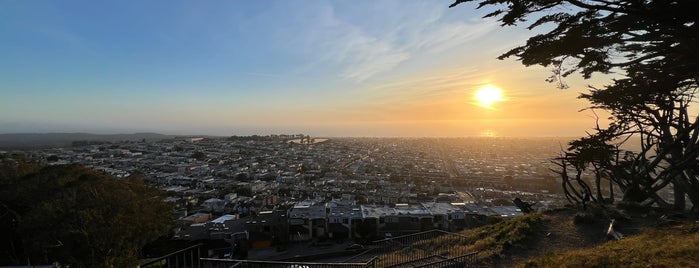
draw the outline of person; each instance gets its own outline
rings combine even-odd
[[[612,239],[619,240],[623,238],[623,236],[620,232],[616,231],[615,224],[615,219],[611,219],[610,224],[607,231],[607,239]]]
[[[583,210],[586,211],[586,207],[588,202],[590,201],[590,195],[588,191],[586,190],[585,190],[582,197]]]

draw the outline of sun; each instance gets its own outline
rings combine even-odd
[[[503,97],[502,90],[494,86],[489,85],[482,88],[477,91],[475,97],[481,107],[491,108],[495,102],[501,102],[504,100]]]

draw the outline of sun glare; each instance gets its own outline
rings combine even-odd
[[[481,107],[491,108],[492,104],[496,102],[501,102],[504,100],[502,96],[502,90],[494,86],[489,85],[482,88],[477,91],[475,97]]]

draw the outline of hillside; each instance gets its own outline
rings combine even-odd
[[[472,247],[476,250],[480,250],[479,258],[485,267],[675,267],[699,267],[699,224],[696,219],[682,218],[669,221],[660,213],[645,213],[614,209],[604,209],[596,208],[584,213],[574,208],[566,208],[541,214],[533,214],[462,232],[466,236],[477,238]],[[606,231],[610,218],[616,218],[616,230],[623,234],[624,238],[618,241],[614,240],[607,241]]]
[[[11,134],[0,134],[0,149],[28,149],[54,147],[63,147],[70,146],[73,141],[102,141],[106,142],[146,140],[151,141],[172,138],[171,136],[155,133],[114,134],[100,134],[78,133],[15,133]]]
[[[695,223],[686,223],[648,230],[638,235],[630,236],[618,241],[611,241],[592,248],[582,248],[568,251],[564,253],[547,255],[536,258],[519,265],[519,267],[699,267],[699,224]]]

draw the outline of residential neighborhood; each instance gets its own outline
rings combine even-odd
[[[40,149],[23,152],[32,159],[46,165],[77,163],[118,178],[136,177],[166,192],[165,202],[172,204],[177,226],[172,239],[188,241],[222,240],[234,244],[243,236],[252,249],[275,247],[282,250],[291,243],[360,243],[436,229],[454,232],[484,224],[488,217],[516,217],[524,213],[512,201],[515,197],[531,203],[541,210],[564,202],[553,192],[559,187],[554,174],[550,172],[550,160],[557,152],[557,140],[544,138],[518,139],[496,138],[313,138],[303,134],[235,137],[179,137],[157,141],[85,142],[75,141],[71,147]]]

